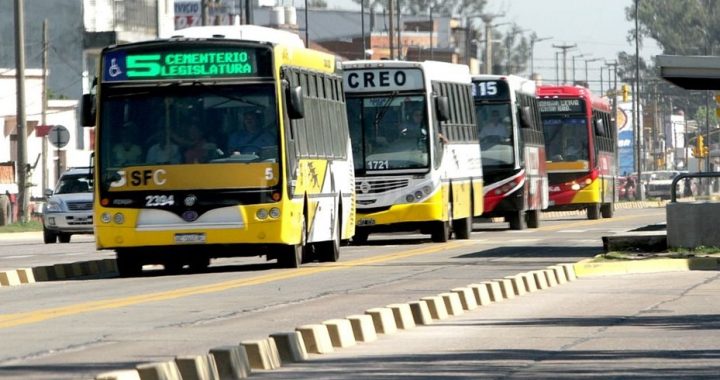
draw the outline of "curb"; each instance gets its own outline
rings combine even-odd
[[[105,277],[117,275],[116,259],[100,259],[96,260],[75,262],[34,267],[30,268],[22,268],[0,272],[0,287],[15,286],[31,283],[61,280],[66,280],[84,278],[92,278]]]
[[[687,259],[671,258],[652,258],[627,261],[623,261],[593,262],[594,259],[587,259],[574,264],[574,271],[577,277],[590,277],[625,274],[632,274],[675,271],[710,270],[720,270],[720,258],[702,257],[696,257]]]

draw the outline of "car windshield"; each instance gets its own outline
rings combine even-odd
[[[54,193],[57,194],[84,193],[91,193],[92,191],[91,181],[88,174],[72,174],[74,175],[64,174],[60,179],[57,185]]]

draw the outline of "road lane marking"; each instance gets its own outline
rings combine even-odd
[[[212,284],[177,289],[169,291],[143,294],[127,297],[94,301],[52,308],[12,314],[0,314],[0,329],[41,322],[47,320],[73,315],[103,310],[113,309],[151,302],[157,302],[197,295],[219,292],[237,288],[256,285],[326,272],[391,261],[411,257],[442,252],[450,249],[471,246],[475,242],[471,240],[463,240],[461,241],[453,241],[443,244],[437,244],[405,251],[342,262],[321,265],[316,267],[308,267],[282,271],[249,278],[228,281]]]

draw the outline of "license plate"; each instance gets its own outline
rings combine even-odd
[[[206,243],[206,235],[203,233],[175,233],[175,243],[182,244]]]
[[[373,219],[369,218],[362,218],[364,219],[359,219],[358,224],[358,225],[363,226],[368,226],[373,225],[377,222]]]

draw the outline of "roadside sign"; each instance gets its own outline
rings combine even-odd
[[[70,139],[70,134],[67,128],[61,125],[54,125],[50,130],[48,134],[48,140],[53,146],[57,148],[61,148],[65,147],[68,143]]]

